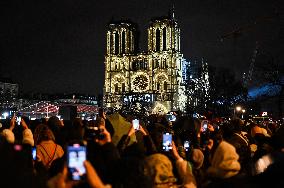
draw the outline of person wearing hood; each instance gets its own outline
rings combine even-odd
[[[223,134],[224,140],[225,140],[229,143],[235,147],[236,151],[239,156],[238,160],[242,167],[241,172],[242,174],[247,175],[251,175],[251,163],[252,165],[251,157],[251,153],[250,144],[245,132],[243,132],[244,127],[244,123],[242,120],[238,119],[232,119],[227,129],[230,131],[225,134]]]
[[[229,143],[225,141],[221,141],[219,145],[217,147],[214,153],[211,161],[211,165],[207,170],[207,176],[209,177],[209,181],[205,187],[222,187],[235,186],[239,186],[238,181],[239,177],[238,175],[241,169],[241,166],[239,162],[238,163],[239,156],[236,151],[235,147]]]
[[[156,188],[181,187],[177,183],[177,179],[174,174],[173,171],[173,167],[172,163],[169,158],[165,155],[160,153],[156,153],[146,157],[145,162],[144,172],[145,176],[149,177],[152,183],[151,187]],[[196,182],[194,176],[192,172],[192,167],[190,163],[182,158],[178,153],[177,149],[174,142],[172,142],[172,153],[175,160],[175,166],[181,179],[182,184],[181,186],[185,188],[196,188]]]

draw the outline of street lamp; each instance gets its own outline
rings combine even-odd
[[[242,110],[242,107],[238,106],[237,105],[236,110],[238,112]]]
[[[236,110],[238,112],[242,110],[241,106],[236,106],[234,109],[234,117],[236,114]]]

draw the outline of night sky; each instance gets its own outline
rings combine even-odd
[[[140,32],[140,47],[142,51],[146,51],[147,33],[146,29],[151,18],[167,15],[173,1],[174,2],[175,14],[181,29],[181,49],[186,59],[192,61],[204,58],[210,65],[218,67],[228,67],[233,69],[240,78],[241,72],[247,72],[257,40],[261,51],[274,57],[276,62],[283,63],[283,45],[284,41],[283,10],[283,1],[263,0],[148,0],[52,0],[14,0],[0,1],[0,44],[1,48],[0,63],[0,77],[11,78],[14,82],[19,83],[21,92],[70,93],[98,94],[102,92],[104,81],[104,57],[106,50],[106,28],[111,19],[117,20],[124,19],[129,19],[138,24]],[[234,37],[230,35],[221,42],[220,37],[240,29],[240,33]]]

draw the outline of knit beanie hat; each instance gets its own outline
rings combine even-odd
[[[9,129],[4,129],[1,134],[3,135],[7,142],[13,144],[15,141],[15,137],[13,132]]]
[[[204,156],[201,150],[199,149],[193,149],[191,157],[191,159],[195,169],[197,169],[201,168],[202,164],[203,166]]]
[[[173,169],[171,161],[168,158],[168,157],[162,154],[155,154],[148,156],[145,160],[145,172],[144,170],[145,175],[151,178],[154,184],[165,184],[172,183],[176,182],[176,180],[173,173]]]
[[[222,141],[218,146],[213,156],[212,163],[211,161],[211,165],[208,169],[207,172],[210,176],[225,179],[225,178],[229,178],[235,175],[240,171],[241,167],[239,162],[238,161],[239,157],[234,146],[225,141]]]

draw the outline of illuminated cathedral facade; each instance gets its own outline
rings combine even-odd
[[[183,66],[184,60],[183,55],[180,50],[180,28],[173,14],[168,18],[153,19],[150,23],[147,30],[148,34],[148,51],[139,53],[137,43],[137,30],[134,23],[128,22],[121,22],[109,24],[107,32],[107,51],[105,57],[105,73],[104,96],[104,105],[107,107],[118,108],[124,104],[140,102],[151,104],[151,111],[154,113],[166,113],[169,111],[184,110],[186,98],[185,94],[185,88],[183,84]]]

